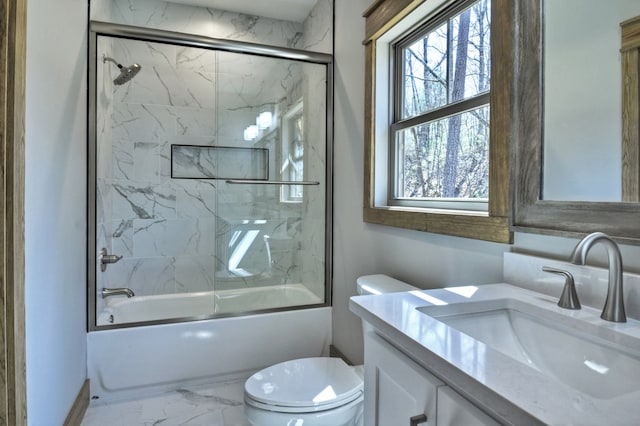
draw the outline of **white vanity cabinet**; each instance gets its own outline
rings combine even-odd
[[[438,388],[437,417],[437,426],[468,426],[477,425],[496,426],[500,424],[498,423],[482,411],[451,388],[447,386]]]
[[[370,332],[365,334],[365,380],[364,425],[369,426],[450,426],[499,425],[495,421],[421,366],[416,363],[374,332]]]

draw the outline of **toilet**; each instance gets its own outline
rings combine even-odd
[[[285,425],[298,426],[363,426],[363,366],[349,366],[341,358],[321,357],[313,357],[290,360],[268,367],[252,375],[245,383],[245,413],[250,424],[254,426],[281,426]],[[370,275],[357,278],[358,294],[369,295],[416,290],[413,286],[385,275]]]

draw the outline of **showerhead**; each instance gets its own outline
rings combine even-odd
[[[128,67],[125,67],[113,59],[105,56],[103,58],[103,63],[107,61],[114,62],[120,70],[120,74],[112,81],[116,85],[121,85],[129,81],[138,74],[141,69],[140,65],[136,63]]]
[[[135,63],[130,66],[125,68],[125,67],[120,66],[120,73],[113,81],[115,85],[121,85],[129,81],[141,70],[141,66],[139,64]]]

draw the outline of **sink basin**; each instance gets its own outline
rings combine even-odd
[[[635,338],[620,333],[587,320],[574,318],[568,310],[566,315],[557,311],[554,307],[550,309],[516,299],[507,298],[436,306],[417,307],[417,310],[505,355],[594,398],[601,399],[611,399],[623,394],[640,390],[640,382],[637,378],[640,370],[640,342]]]

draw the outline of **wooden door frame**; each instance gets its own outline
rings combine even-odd
[[[26,0],[4,0],[0,5],[0,120],[0,349],[0,423],[10,425],[27,425],[26,395],[25,290],[24,194],[25,184],[25,91],[26,69]]]

